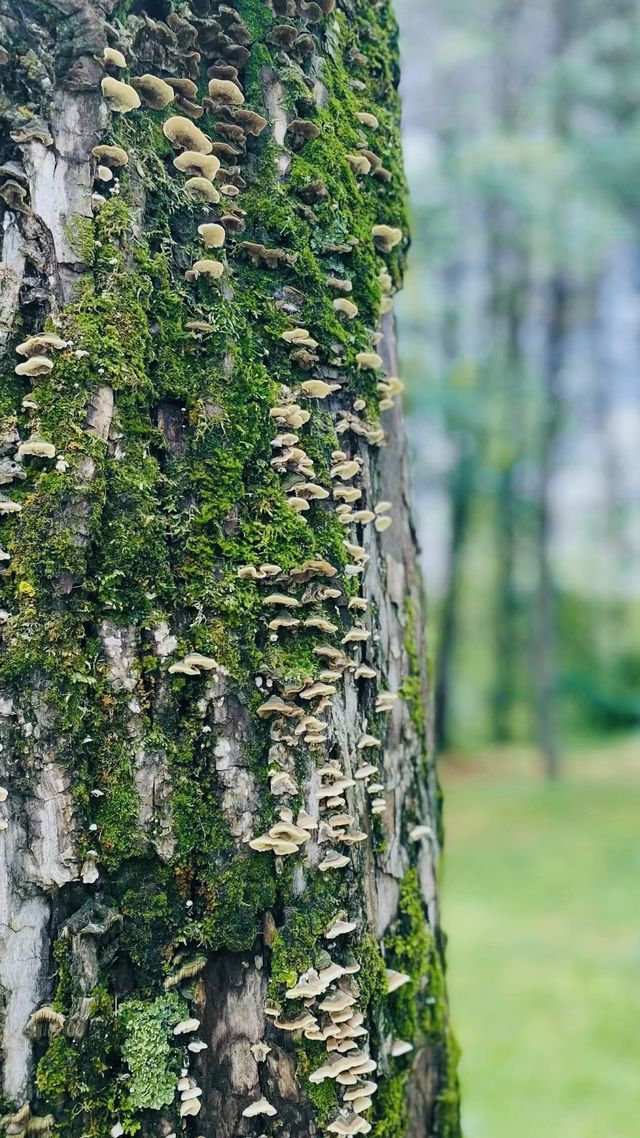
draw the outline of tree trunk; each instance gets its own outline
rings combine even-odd
[[[560,774],[561,759],[557,733],[557,686],[555,656],[555,590],[550,557],[551,535],[551,511],[550,488],[554,447],[557,436],[561,411],[560,384],[567,329],[567,318],[569,298],[567,284],[557,273],[548,284],[549,308],[543,408],[540,435],[540,479],[536,523],[536,566],[537,570],[535,624],[533,635],[537,738],[546,777],[554,781]]]
[[[239,0],[235,8],[205,0],[174,7],[169,0],[4,0],[1,18],[3,259],[2,530],[2,800],[0,980],[4,1006],[4,1124],[9,1134],[210,1136],[347,1134],[455,1136],[459,1133],[454,1045],[449,1031],[436,886],[440,834],[437,787],[431,762],[421,608],[398,391],[391,296],[400,283],[405,226],[398,126],[396,31],[387,2]]]

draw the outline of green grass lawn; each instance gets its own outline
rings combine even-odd
[[[466,1138],[638,1138],[640,1128],[640,738],[568,757],[565,779],[558,786],[541,783],[531,755],[519,752],[442,763],[441,775],[445,790],[444,924],[449,937],[449,982],[454,1023],[462,1050],[463,1121]]]

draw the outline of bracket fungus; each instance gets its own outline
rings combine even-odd
[[[402,229],[384,224],[373,225],[372,234],[376,248],[380,251],[385,253],[389,252],[402,242],[403,234]]]
[[[263,1095],[262,1097],[252,1103],[242,1111],[243,1117],[251,1118],[260,1115],[265,1115],[271,1117],[277,1115],[277,1110],[268,1101]]]
[[[389,995],[411,981],[411,977],[406,973],[387,968],[386,973],[387,991]]]
[[[189,1018],[180,1021],[173,1027],[173,1034],[176,1036],[187,1034],[191,1034],[197,1030],[200,1025],[200,1021],[195,1018]]]
[[[51,458],[55,457],[56,453],[56,449],[53,444],[35,436],[32,437],[19,445],[17,453],[19,459],[28,456]]]
[[[341,385],[337,383],[328,383],[321,379],[312,379],[303,382],[300,386],[301,390],[304,394],[314,398],[324,399],[335,392],[340,390]]]
[[[212,184],[210,180],[203,176],[196,176],[188,179],[183,188],[186,194],[194,200],[209,204],[218,204],[220,200],[220,196],[218,192]]]
[[[224,263],[209,259],[202,259],[195,262],[185,274],[185,278],[191,282],[195,281],[201,276],[205,276],[212,280],[218,279],[224,274]]]
[[[205,155],[210,155],[212,151],[212,142],[190,119],[179,116],[172,116],[163,123],[163,133],[175,148],[199,153]]]
[[[211,182],[216,176],[220,168],[220,160],[214,154],[206,154],[195,149],[187,149],[173,159],[173,164],[175,168],[191,177],[204,178]]]
[[[137,92],[133,87],[126,83],[106,75],[101,82],[103,96],[110,110],[124,114],[140,107],[141,101]]]
[[[176,92],[165,80],[148,73],[131,79],[131,85],[138,93],[143,103],[151,109],[160,110],[172,103],[176,96]]]
[[[215,103],[237,105],[242,105],[245,100],[244,95],[240,87],[232,79],[210,78],[208,86],[209,96]]]
[[[212,248],[219,248],[223,246],[225,241],[226,235],[224,228],[220,224],[214,223],[206,223],[198,226],[198,233],[202,238],[205,245]]]
[[[54,365],[52,360],[45,356],[35,355],[30,357],[23,362],[15,366],[15,374],[33,377],[44,375],[51,371]]]
[[[377,129],[379,126],[379,121],[375,115],[369,112],[357,112],[356,115],[358,122],[372,129]]]
[[[333,300],[332,305],[335,311],[343,315],[350,320],[355,318],[358,314],[358,306],[353,302],[344,297],[340,297]]]

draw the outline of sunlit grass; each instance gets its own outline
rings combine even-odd
[[[635,1138],[640,1131],[640,808],[640,738],[569,756],[566,780],[553,787],[539,780],[532,755],[522,751],[481,756],[478,763],[456,761],[441,768],[445,789],[447,841],[444,880],[444,921],[449,937],[450,986],[453,1016],[462,1050],[463,1113],[466,1138]]]

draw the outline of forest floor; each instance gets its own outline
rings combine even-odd
[[[640,736],[582,748],[567,755],[563,780],[553,786],[541,780],[535,754],[522,748],[495,751],[469,757],[451,756],[440,763],[445,795],[444,923],[448,936],[449,981],[454,1025],[462,1050],[461,1071],[465,1138],[636,1138],[640,1130],[640,1080],[638,1076],[638,1029],[640,1014]]]

